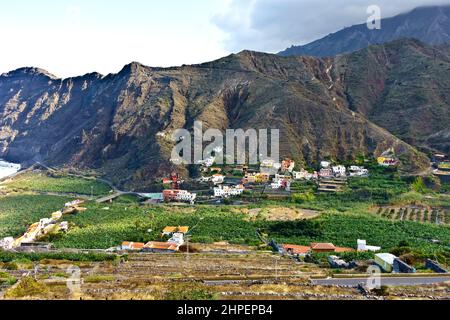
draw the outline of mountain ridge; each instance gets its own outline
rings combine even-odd
[[[352,26],[330,34],[322,38],[301,46],[293,46],[285,50],[277,53],[282,56],[299,55],[306,55],[319,57],[334,56],[341,54],[354,52],[370,45],[385,43],[403,38],[414,38],[430,45],[438,45],[450,43],[450,5],[445,5],[441,6],[426,6],[416,8],[409,12],[387,18],[381,20],[381,30],[368,30],[366,23]]]
[[[38,161],[54,165],[98,170],[118,185],[133,189],[150,189],[155,181],[175,169],[185,176],[196,173],[190,168],[173,166],[169,161],[174,143],[169,137],[173,130],[180,128],[191,129],[194,121],[203,121],[205,129],[216,128],[221,130],[242,128],[267,129],[276,128],[281,130],[281,156],[295,158],[299,163],[312,164],[324,158],[350,160],[361,154],[380,154],[393,146],[402,158],[402,171],[420,172],[430,164],[428,158],[410,145],[370,120],[370,112],[376,103],[380,93],[373,94],[374,104],[370,104],[360,99],[361,93],[373,91],[363,86],[364,80],[357,71],[369,67],[359,55],[378,56],[378,52],[386,52],[387,56],[395,55],[396,50],[404,48],[400,59],[388,62],[401,68],[416,60],[408,57],[418,50],[434,50],[416,41],[400,41],[386,46],[375,47],[356,54],[332,58],[286,57],[250,51],[246,51],[202,64],[168,68],[152,68],[136,63],[129,64],[118,73],[100,77],[93,74],[59,80],[22,75],[12,81],[11,77],[0,76],[0,157],[26,164]],[[384,79],[401,75],[397,70],[388,68],[383,78],[390,89],[390,82]],[[418,57],[429,65],[433,59],[427,54]],[[449,53],[447,49],[440,49],[442,64]],[[382,65],[384,60],[376,58]]]

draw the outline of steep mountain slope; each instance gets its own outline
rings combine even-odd
[[[449,144],[445,134],[450,128],[450,51],[448,47],[429,47],[416,40],[398,40],[383,46],[373,46],[350,55],[336,57],[336,76],[341,77],[346,87],[345,91],[351,109],[362,114],[375,123],[383,127],[408,143],[426,150],[435,149],[445,152],[449,152]]]
[[[278,54],[284,56],[299,55],[304,55],[321,57],[332,56],[345,53],[350,53],[374,44],[381,44],[402,38],[414,38],[431,45],[438,45],[450,43],[450,6],[433,6],[429,7],[420,7],[408,13],[385,19],[382,20],[382,26],[381,30],[370,30],[365,23],[347,28],[306,45],[302,46],[293,46]]]
[[[348,103],[349,87],[352,72],[342,75],[341,69],[352,70],[352,58],[320,59],[304,57],[286,57],[246,51],[216,61],[199,65],[163,69],[146,67],[137,63],[128,64],[120,73],[104,77],[95,73],[75,78],[59,79],[39,69],[23,68],[0,76],[0,157],[25,164],[40,161],[53,165],[60,165],[98,169],[115,182],[130,188],[144,189],[173,169],[169,161],[174,143],[170,138],[172,131],[179,128],[191,128],[195,120],[204,121],[204,128],[244,128],[275,128],[281,130],[281,155],[311,163],[327,157],[351,160],[360,154],[378,154],[393,146],[402,157],[404,170],[419,171],[428,165],[428,159],[412,147],[366,119],[364,112],[355,112],[358,108]],[[187,168],[176,168],[187,176]]]

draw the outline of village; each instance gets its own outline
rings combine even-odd
[[[272,160],[263,160],[259,167],[243,165],[218,167],[214,165],[213,157],[202,163],[201,168],[202,176],[194,182],[201,186],[202,196],[193,191],[180,189],[185,181],[179,178],[178,173],[173,173],[170,178],[165,178],[161,181],[165,188],[162,193],[149,195],[149,202],[155,203],[162,202],[176,202],[192,204],[210,202],[222,203],[224,199],[236,198],[245,194],[256,194],[270,197],[285,196],[291,193],[293,182],[313,182],[317,184],[319,192],[334,193],[341,191],[345,185],[348,177],[369,177],[369,170],[361,166],[356,165],[346,166],[333,163],[329,161],[321,161],[319,171],[308,171],[302,168],[296,171],[296,162],[290,159],[286,159],[279,163]],[[381,165],[386,166],[396,166],[397,162],[383,158]]]
[[[299,167],[294,160],[284,159],[280,163],[270,160],[263,161],[257,166],[238,165],[234,166],[216,164],[214,158],[208,159],[199,165],[200,177],[191,180],[180,176],[175,172],[160,181],[164,189],[159,193],[128,193],[111,190],[112,194],[89,200],[81,198],[65,203],[63,208],[30,225],[25,233],[17,238],[7,237],[0,240],[0,249],[9,252],[20,253],[73,252],[101,252],[121,256],[131,255],[133,261],[147,261],[152,256],[158,257],[162,255],[176,260],[179,255],[185,256],[202,254],[215,256],[222,254],[225,260],[229,255],[244,254],[252,256],[264,253],[297,266],[309,266],[332,273],[332,277],[310,278],[310,284],[315,285],[345,286],[350,280],[352,287],[358,287],[371,269],[383,276],[392,275],[394,278],[386,278],[386,282],[395,286],[400,276],[406,277],[401,280],[411,285],[432,284],[446,281],[448,273],[447,266],[429,256],[420,267],[409,260],[408,255],[396,254],[371,239],[352,238],[353,245],[345,246],[337,246],[326,238],[321,238],[322,242],[312,242],[308,244],[299,245],[295,242],[273,240],[271,235],[255,230],[258,235],[261,248],[242,245],[196,243],[192,240],[204,218],[200,218],[196,223],[180,225],[174,224],[155,230],[157,235],[141,242],[126,238],[107,249],[92,248],[82,250],[53,248],[51,241],[52,237],[69,233],[73,224],[63,220],[67,217],[89,214],[89,202],[97,203],[106,213],[119,197],[130,194],[138,196],[141,206],[184,208],[187,210],[204,205],[217,207],[255,205],[267,200],[276,203],[290,199],[295,194],[302,194],[302,185],[313,186],[316,194],[326,198],[346,192],[349,180],[370,179],[374,165],[383,168],[396,168],[400,162],[390,149],[369,164],[367,160],[344,164],[329,160],[324,160],[319,163],[316,169]],[[436,155],[433,163],[435,175],[440,175],[448,169],[446,156]]]

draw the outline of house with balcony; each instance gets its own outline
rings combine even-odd
[[[229,186],[220,185],[220,186],[214,188],[214,197],[219,198],[227,198],[234,197],[242,195],[245,189],[243,185]]]
[[[192,204],[195,202],[197,195],[186,190],[180,190],[170,189],[168,190],[164,190],[163,193],[164,201],[169,202],[177,201],[182,202],[188,202]]]

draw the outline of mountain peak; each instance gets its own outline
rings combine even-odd
[[[291,56],[302,55],[322,57],[354,52],[374,44],[382,44],[403,38],[414,38],[431,45],[440,45],[450,43],[450,5],[444,6],[429,6],[419,7],[409,12],[405,13],[390,18],[382,19],[382,30],[369,30],[365,24],[361,24],[349,27],[308,44],[301,46],[293,46],[278,54],[282,56]]]
[[[132,74],[137,73],[144,68],[148,68],[146,66],[138,62],[134,61],[124,66],[122,70],[118,73],[130,73]]]
[[[34,67],[23,67],[6,73],[2,74],[3,77],[7,77],[20,75],[37,76],[41,76],[49,78],[53,80],[55,80],[59,79],[58,77],[54,75],[43,69]]]

